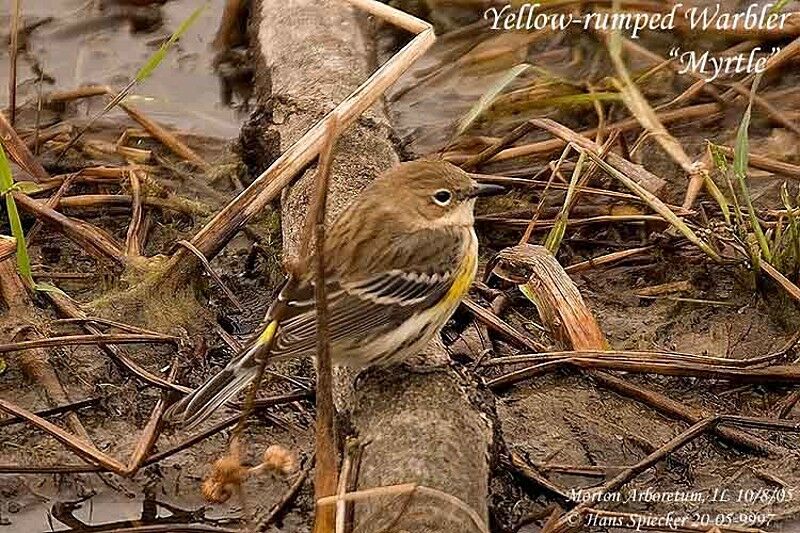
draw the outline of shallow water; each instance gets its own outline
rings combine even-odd
[[[0,531],[26,533],[57,531],[87,532],[110,531],[131,527],[148,525],[168,528],[170,524],[188,525],[192,524],[214,526],[224,528],[236,522],[230,518],[224,517],[214,518],[208,517],[204,508],[198,505],[193,509],[182,509],[147,496],[127,499],[117,493],[106,492],[82,501],[50,501],[32,506],[18,513],[6,516],[12,522]]]
[[[162,6],[139,7],[127,6],[105,0],[23,0],[20,41],[26,44],[18,59],[18,107],[36,103],[40,71],[43,75],[43,92],[69,89],[89,84],[106,84],[118,89],[123,87],[159,46],[201,3],[195,0],[170,0]],[[227,104],[220,78],[215,72],[211,47],[226,0],[211,0],[204,12],[154,73],[134,90],[136,104],[155,119],[177,129],[211,137],[230,138],[235,137],[246,114],[240,101]],[[4,46],[0,60],[0,100],[6,108],[9,100],[7,85],[9,55]],[[78,106],[78,118],[96,113],[102,104],[96,97],[91,103],[83,102]],[[10,28],[10,1],[0,3],[0,28]],[[121,116],[114,111],[108,118]]]

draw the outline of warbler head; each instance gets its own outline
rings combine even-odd
[[[383,206],[384,215],[407,227],[426,227],[465,226],[472,225],[474,220],[473,209],[476,197],[502,193],[505,188],[495,185],[478,183],[470,174],[446,161],[418,160],[400,164],[384,174],[374,182],[367,193]]]

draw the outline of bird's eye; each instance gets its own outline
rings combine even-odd
[[[440,206],[446,206],[450,203],[452,199],[452,195],[451,191],[444,189],[438,191],[433,195],[433,199],[436,204]]]

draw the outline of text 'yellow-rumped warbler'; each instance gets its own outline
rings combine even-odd
[[[503,187],[478,183],[462,170],[446,162],[422,160],[400,164],[372,182],[340,215],[330,228],[325,244],[326,278],[332,364],[358,368],[399,362],[421,350],[449,319],[468,290],[477,271],[478,245],[474,229],[474,206],[476,197],[500,193]],[[314,268],[291,276],[267,313],[265,330],[222,371],[170,409],[166,418],[192,425],[199,423],[252,382],[262,361],[316,355],[316,316],[314,294]]]

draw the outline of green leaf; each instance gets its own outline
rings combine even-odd
[[[20,274],[29,286],[33,286],[33,282],[31,268],[22,223],[12,194],[11,193],[15,187],[9,162],[1,143],[0,144],[0,193],[5,196],[5,201],[7,214],[12,233],[17,242],[16,256],[18,269]]]
[[[772,7],[770,10],[770,14],[775,14],[780,13],[789,2],[791,0],[778,0]]]
[[[145,64],[140,68],[135,77],[135,82],[140,82],[148,78],[164,59],[171,48],[188,30],[197,20],[208,5],[208,2],[195,10],[188,18],[184,20],[166,42],[153,54],[149,58]]]
[[[14,184],[10,165],[2,145],[0,142],[0,194],[4,195],[9,192],[10,192]]]
[[[68,296],[62,290],[55,286],[49,283],[36,283],[34,287],[35,290],[40,292],[61,294],[59,295]]]
[[[558,251],[567,227],[569,215],[575,197],[577,186],[582,174],[586,158],[586,152],[581,152],[572,174],[562,207],[556,217],[555,222],[545,240],[544,246],[554,255]]]
[[[787,218],[789,222],[788,240],[793,264],[800,260],[800,228],[795,213],[795,208],[790,199],[786,182],[783,182],[780,193],[782,202],[787,212]]]
[[[772,256],[768,243],[757,217],[747,183],[747,174],[749,158],[749,143],[748,132],[751,119],[753,103],[757,87],[760,81],[760,73],[756,78],[751,89],[749,103],[741,122],[737,134],[736,145],[734,149],[734,158],[733,171],[746,204],[749,218],[757,242],[763,256],[767,262],[771,262]]]
[[[12,195],[8,194],[5,198],[6,202],[6,207],[11,228],[12,234],[17,240],[17,248],[16,253],[18,270],[25,281],[32,286],[33,284],[31,267],[26,245],[24,232],[16,205]]]
[[[507,72],[483,94],[479,100],[469,111],[461,121],[457,131],[458,136],[467,130],[481,114],[485,112],[499,94],[515,79],[531,66],[528,64],[524,63],[514,67]]]
[[[730,211],[728,201],[722,192],[713,180],[709,172],[704,172],[704,181],[706,188],[711,196],[713,197],[720,207],[722,213],[725,220],[729,226],[731,222]]]
[[[0,375],[4,373],[7,367],[5,362],[1,357],[0,359]]]
[[[727,161],[725,155],[716,144],[709,143],[709,147],[711,151],[712,157],[716,167],[725,179],[728,189],[731,194],[734,208],[734,214],[739,227],[743,227],[744,223],[742,218],[740,206],[736,192],[730,179]]]
[[[28,181],[19,181],[14,184],[13,188],[27,195],[38,193],[44,189],[38,184],[34,182]]]

